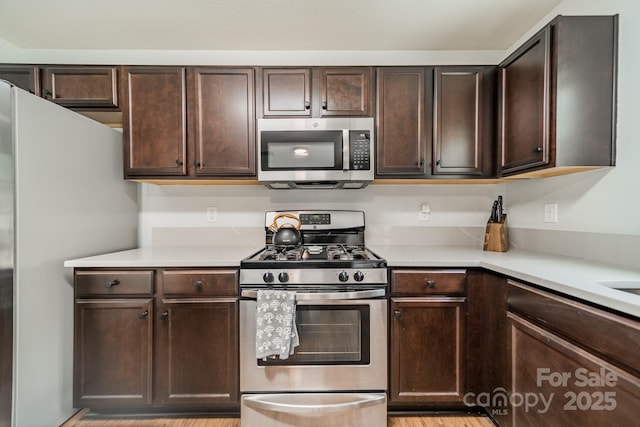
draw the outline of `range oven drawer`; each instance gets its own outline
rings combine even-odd
[[[241,417],[243,426],[258,427],[355,427],[359,426],[376,427],[387,427],[387,416],[386,393],[287,393],[285,394],[246,394],[242,396]]]

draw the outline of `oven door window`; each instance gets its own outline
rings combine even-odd
[[[262,169],[267,170],[343,170],[342,155],[343,136],[342,131],[263,131],[261,135],[261,153]]]
[[[370,363],[370,309],[368,305],[350,305],[338,306],[316,305],[296,305],[296,319],[299,338],[299,343],[294,352],[288,359],[270,358],[266,360],[258,360],[258,365],[262,366],[321,365],[366,365]]]

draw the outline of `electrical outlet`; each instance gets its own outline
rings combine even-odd
[[[431,209],[429,204],[427,203],[423,203],[420,205],[419,216],[419,220],[422,221],[428,221],[430,216]]]
[[[547,223],[557,223],[558,221],[558,207],[557,203],[553,203],[551,204],[545,204],[544,207],[544,222]]]
[[[207,222],[216,222],[217,220],[217,208],[215,207],[207,207],[206,214],[206,218]]]

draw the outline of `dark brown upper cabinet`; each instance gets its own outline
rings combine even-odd
[[[262,68],[263,110],[263,117],[280,117],[284,116],[311,117],[311,69],[307,68]]]
[[[187,176],[186,94],[185,67],[123,67],[122,101],[124,144],[124,170],[125,178],[148,177],[176,177]]]
[[[123,67],[123,124],[125,143],[125,177],[145,179],[182,178],[188,179],[209,178],[255,178],[255,125],[254,68],[196,67]]]
[[[118,78],[117,67],[113,66],[57,66],[53,67],[45,66],[42,70],[42,97],[65,107],[79,109],[118,109]]]
[[[417,67],[382,67],[377,69],[376,115],[377,131],[376,156],[376,178],[428,178],[427,156],[428,138],[431,134],[431,116],[431,104],[425,100],[431,99],[433,74],[431,68]]]
[[[495,176],[495,95],[496,67],[486,67],[453,66],[449,67],[435,67],[434,72],[433,128],[432,173],[434,177],[453,178],[487,178]]]
[[[615,165],[615,150],[617,31],[617,16],[559,16],[525,43],[500,64],[498,174],[502,176],[531,172],[542,176],[578,170]]]
[[[194,174],[199,177],[224,176],[256,176],[256,162],[254,80],[254,72],[253,68],[235,69],[210,67],[188,69],[188,82],[189,114],[194,131],[190,133],[190,142],[189,147],[193,147],[193,158]]]
[[[39,67],[35,65],[22,65],[2,64],[0,67],[0,79],[8,81],[20,88],[39,96],[40,94],[40,88]]]
[[[321,116],[371,116],[370,100],[373,98],[372,93],[372,88],[371,69],[366,67],[355,67],[351,68],[320,68],[320,86],[321,108]]]
[[[263,68],[261,73],[262,95],[262,117],[266,118],[285,117],[319,117],[342,116],[371,116],[371,99],[373,98],[372,71],[370,67],[309,67],[305,68]]]

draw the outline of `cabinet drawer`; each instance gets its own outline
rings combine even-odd
[[[166,270],[162,272],[162,283],[163,295],[214,296],[237,296],[237,290],[238,274],[237,270]]]
[[[466,292],[466,270],[461,269],[457,270],[393,270],[391,275],[392,295],[413,295],[446,294],[460,294]]]
[[[153,291],[153,280],[154,274],[153,270],[135,271],[105,271],[100,272],[90,271],[76,271],[75,276],[75,290],[76,296],[91,296],[151,295]]]
[[[605,359],[635,374],[640,376],[640,361],[637,356],[640,352],[640,322],[575,301],[509,280],[508,295],[508,309],[555,333],[560,336],[570,340],[596,353]]]

